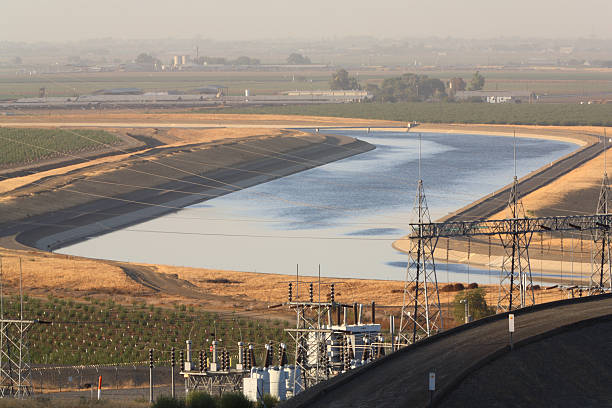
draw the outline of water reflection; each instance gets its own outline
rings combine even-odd
[[[341,132],[360,138],[378,146],[375,150],[211,200],[170,215],[102,236],[62,249],[62,253],[118,260],[234,270],[293,274],[296,264],[300,264],[301,273],[315,275],[319,263],[325,276],[387,279],[404,279],[407,256],[392,249],[391,242],[407,233],[406,225],[410,222],[418,174],[419,141],[414,133]],[[510,182],[513,175],[513,138],[470,135],[424,133],[421,145],[422,161],[421,168],[432,219],[438,218],[477,199]],[[517,169],[520,177],[574,150],[577,146],[564,142],[520,138],[518,142]],[[465,280],[466,268],[451,267],[438,275],[439,280]],[[488,275],[474,271],[472,281],[488,284]]]

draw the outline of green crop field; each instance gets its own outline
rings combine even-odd
[[[210,313],[182,305],[172,309],[149,306],[143,304],[123,305],[115,303],[111,300],[103,301],[78,302],[51,297],[44,299],[24,297],[24,318],[52,322],[52,324],[35,324],[29,334],[32,363],[59,365],[117,364],[147,361],[149,348],[155,349],[155,360],[169,360],[170,347],[175,347],[177,362],[179,357],[178,351],[184,348],[186,339],[192,339],[194,351],[207,350],[213,340],[217,339],[221,347],[231,352],[232,360],[236,361],[238,340],[253,344],[258,354],[263,348],[263,344],[271,340],[288,342],[289,338],[283,329],[288,326],[288,322],[279,320],[260,320]],[[18,297],[7,297],[4,303],[4,316],[18,317],[19,301]]]
[[[247,88],[254,94],[273,94],[284,91],[295,90],[323,90],[329,88],[329,80],[335,68],[293,70],[289,67],[278,71],[238,71],[232,70],[220,71],[184,72],[112,72],[90,73],[56,73],[25,75],[8,72],[0,72],[0,100],[7,100],[25,97],[38,97],[40,88],[46,88],[48,96],[73,96],[87,94],[100,89],[127,87],[140,88],[144,91],[187,91],[206,85],[219,85],[228,87],[230,95],[242,95]],[[580,69],[537,70],[533,69],[486,69],[481,71],[486,79],[485,90],[516,90],[530,91],[542,94],[562,94],[566,93],[579,94],[597,92],[612,92],[612,70]],[[385,78],[396,77],[407,72],[422,74],[445,80],[455,77],[462,77],[467,80],[473,75],[474,70],[446,70],[432,69],[422,70],[407,68],[389,68],[387,69],[349,69],[351,75],[355,75],[362,86],[371,83],[380,84]]]
[[[595,104],[591,105],[567,104],[498,104],[476,103],[416,103],[365,103],[310,105],[217,109],[214,113],[273,114],[311,116],[322,116],[389,120],[409,122],[413,121],[431,123],[503,124],[546,125],[577,126],[581,125],[604,126],[612,126],[612,104]]]
[[[25,164],[45,159],[60,157],[70,157],[66,154],[77,154],[81,152],[100,149],[106,145],[118,143],[120,139],[115,135],[104,131],[94,130],[40,129],[0,128],[0,166],[7,167],[19,164]]]

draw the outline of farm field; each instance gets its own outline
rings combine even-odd
[[[121,140],[117,136],[103,130],[79,130],[78,133],[65,129],[36,129],[0,128],[0,167],[11,167],[21,164],[26,164],[56,157],[64,157],[66,153],[71,153],[95,150],[105,147],[105,145],[117,143]]]
[[[488,124],[574,126],[612,126],[612,104],[597,104],[589,105],[567,104],[498,104],[476,103],[428,103],[410,102],[408,103],[363,103],[296,106],[244,107],[216,109],[214,113],[249,114],[290,115],[309,116],[322,116],[386,120],[410,122],[443,123]]]
[[[30,351],[33,364],[58,365],[124,364],[147,361],[148,357],[148,348],[154,348],[156,360],[169,360],[171,347],[182,350],[186,339],[192,339],[194,350],[207,350],[213,340],[218,340],[221,347],[231,352],[232,356],[237,355],[237,341],[253,344],[257,352],[264,350],[263,345],[271,340],[289,342],[288,335],[282,330],[290,325],[288,321],[279,319],[271,320],[259,319],[207,312],[193,306],[177,305],[172,309],[147,305],[143,302],[134,302],[130,305],[117,303],[112,300],[89,299],[84,301],[77,301],[49,296],[46,299],[24,296],[24,317],[28,319],[39,319],[53,324],[35,324],[30,332],[31,344]],[[19,316],[19,296],[11,296],[4,299],[4,315]]]
[[[292,90],[311,90],[328,89],[328,82],[336,67],[316,70],[297,70],[289,68],[278,71],[221,71],[199,72],[116,72],[94,73],[56,73],[25,75],[8,72],[0,72],[0,100],[7,100],[25,97],[38,97],[40,87],[46,88],[47,95],[72,97],[78,95],[87,94],[100,89],[131,87],[141,88],[145,91],[165,91],[170,90],[187,91],[206,85],[228,86],[230,95],[243,95],[246,88],[253,94],[271,94]],[[579,94],[599,92],[612,92],[612,69],[491,69],[484,68],[479,71],[486,77],[485,90],[511,90],[530,91],[542,94]],[[369,83],[379,84],[386,78],[395,77],[408,72],[418,73],[445,80],[455,77],[462,77],[467,80],[473,75],[474,70],[464,70],[393,68],[349,68],[350,75],[355,75],[363,87]]]

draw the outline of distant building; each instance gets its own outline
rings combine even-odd
[[[298,90],[294,91],[289,91],[282,93],[289,96],[312,97],[337,97],[353,99],[359,100],[368,99],[372,98],[372,95],[366,91],[360,90]]]
[[[470,101],[474,101],[478,100],[489,103],[532,103],[537,101],[538,97],[535,93],[527,91],[499,91],[494,90],[490,91],[456,91],[455,96],[456,100]]]
[[[115,88],[113,89],[104,89],[93,92],[93,95],[139,95],[143,94],[143,93],[142,89],[136,88]]]

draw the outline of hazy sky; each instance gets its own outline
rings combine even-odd
[[[87,39],[104,37],[137,38],[190,37],[199,35],[205,38],[237,40],[271,38],[306,38],[319,39],[333,36],[368,35],[379,37],[421,37],[430,35],[464,37],[536,36],[541,37],[589,37],[612,38],[612,25],[608,21],[612,15],[612,0],[585,0],[579,1],[547,0],[299,0],[24,0],[1,0],[0,17],[0,40],[22,41]]]

